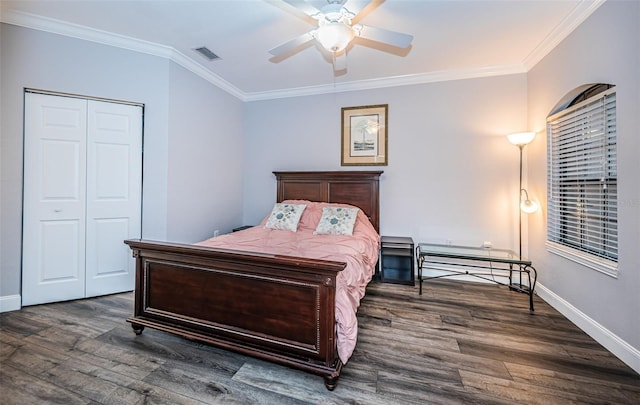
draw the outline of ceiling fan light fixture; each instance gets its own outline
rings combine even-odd
[[[414,36],[379,28],[358,24],[353,25],[353,21],[358,21],[371,3],[376,7],[383,1],[365,0],[326,0],[327,4],[319,9],[315,4],[320,0],[281,0],[297,9],[318,22],[313,29],[268,51],[278,60],[287,58],[313,40],[317,41],[316,48],[324,53],[325,50],[331,53],[334,71],[338,75],[346,71],[347,47],[357,45],[357,41],[352,44],[353,39],[357,37],[397,48],[408,49]],[[324,50],[320,49],[319,44]]]
[[[341,22],[329,22],[331,23],[322,24],[317,30],[315,36],[322,46],[327,50],[334,53],[340,52],[346,48],[354,37],[355,34],[351,26],[348,25]]]

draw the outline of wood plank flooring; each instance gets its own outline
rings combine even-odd
[[[147,328],[142,335],[136,336],[125,319],[133,313],[132,293],[24,308],[19,311],[0,314],[0,404],[9,404],[319,404],[640,404],[640,376],[603,348],[539,298],[535,297],[535,315],[528,312],[528,297],[501,286],[445,280],[428,282],[421,297],[413,287],[375,283],[371,284],[359,310],[359,340],[353,356],[344,369],[335,392],[327,391],[320,377],[193,342]]]

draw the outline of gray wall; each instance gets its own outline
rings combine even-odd
[[[341,129],[341,107],[378,104],[389,104],[388,147],[388,166],[378,167],[384,172],[381,182],[381,233],[385,235],[411,236],[416,241],[479,245],[488,240],[496,246],[517,248],[518,150],[507,141],[506,133],[526,130],[526,74],[488,78],[463,80],[376,90],[254,102],[248,103],[245,124],[246,149],[245,182],[245,201],[244,217],[247,224],[255,224],[271,210],[275,193],[274,170],[312,170],[371,169],[376,167],[340,167]]]
[[[543,210],[530,217],[529,249],[539,271],[541,285],[548,290],[544,297],[563,307],[572,320],[592,334],[598,335],[598,323],[631,346],[626,353],[617,353],[640,370],[640,161],[640,62],[640,2],[608,1],[603,5],[528,73],[528,91],[529,129],[540,131],[532,144],[528,146],[529,168],[529,187],[532,193],[543,205]],[[545,247],[546,233],[546,118],[556,104],[568,93],[580,85],[599,82],[617,84],[618,183],[619,247],[619,277],[613,278],[548,252]]]
[[[241,222],[242,180],[242,134],[243,106],[242,102],[165,59],[94,43],[5,24],[0,24],[1,80],[1,194],[0,298],[20,294],[21,262],[23,120],[23,91],[24,87],[145,103],[144,133],[143,238],[190,242],[210,233],[213,227],[225,231]],[[203,221],[206,216],[211,222]]]
[[[165,169],[168,173],[167,208],[167,240],[192,243],[211,237],[216,229],[225,234],[241,224],[244,140],[242,130],[244,103],[179,66],[172,63],[169,91],[169,155]]]

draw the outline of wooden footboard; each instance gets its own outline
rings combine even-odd
[[[137,335],[146,326],[288,366],[323,376],[328,389],[334,389],[343,366],[337,354],[335,330],[335,290],[337,274],[345,268],[345,263],[321,260],[215,249],[190,245],[138,240],[126,240],[136,259],[135,316],[128,319]]]

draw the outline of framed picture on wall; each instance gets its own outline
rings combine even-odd
[[[367,106],[347,107],[342,107],[342,137],[341,166],[354,166],[359,165],[363,166],[378,165],[386,166],[388,163],[387,153],[388,145],[387,126],[388,128],[388,104]]]

